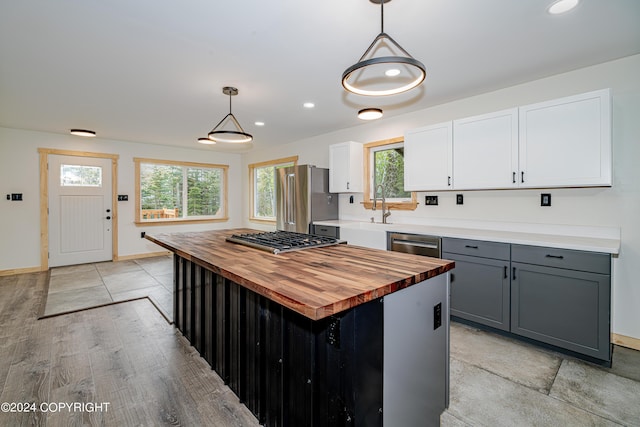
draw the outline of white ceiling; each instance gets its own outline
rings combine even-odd
[[[365,97],[346,93],[339,82],[343,71],[358,60],[380,30],[380,7],[365,0],[231,0],[4,0],[0,2],[0,126],[67,134],[70,128],[94,129],[102,138],[201,148],[196,139],[207,134],[229,110],[228,97],[222,94],[222,86],[237,86],[240,94],[233,98],[233,113],[245,130],[254,136],[253,149],[259,149],[362,124],[355,115],[363,107],[382,107],[388,117],[633,54],[640,53],[640,0],[582,0],[576,9],[562,16],[550,16],[545,10],[553,0],[394,0],[385,5],[385,31],[427,68],[427,79],[420,88],[401,95],[378,98]],[[313,101],[317,107],[311,111],[301,107],[304,101]],[[254,121],[265,121],[265,127],[255,127]],[[230,149],[216,145],[206,149]]]

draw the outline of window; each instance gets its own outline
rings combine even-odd
[[[403,137],[374,142],[364,145],[365,173],[364,205],[366,209],[372,209],[373,195],[380,198],[384,195],[389,208],[403,210],[415,210],[417,203],[416,193],[404,191],[404,142]]]
[[[277,169],[284,167],[296,165],[298,157],[294,156],[249,165],[249,180],[251,187],[251,207],[250,220],[254,221],[274,223],[276,220],[276,200],[275,191],[276,177]]]
[[[228,220],[227,209],[227,165],[218,165],[147,159],[134,158],[136,179],[136,209],[137,215],[136,222],[148,223],[152,222],[191,221],[223,221]]]
[[[74,165],[70,165],[62,164],[60,167],[60,174],[61,186],[90,187],[102,187],[102,168],[98,166]]]

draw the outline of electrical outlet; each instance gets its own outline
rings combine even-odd
[[[456,197],[456,204],[459,205],[463,205],[463,194],[457,194]]]
[[[549,193],[542,193],[541,196],[541,206],[551,206],[551,194]]]
[[[438,196],[425,196],[425,205],[438,205]]]
[[[434,306],[434,313],[433,311],[434,317],[434,330],[438,329],[442,324],[442,305],[443,304],[439,303],[438,304]]]

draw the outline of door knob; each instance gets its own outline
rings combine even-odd
[[[111,209],[107,209],[106,211],[107,213],[111,212]]]
[[[107,216],[106,219],[109,220],[111,219],[111,216]]]

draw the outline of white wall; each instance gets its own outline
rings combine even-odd
[[[640,77],[640,55],[618,60],[464,99],[403,115],[373,122],[285,145],[277,148],[249,153],[243,158],[245,164],[298,154],[300,164],[308,163],[328,168],[328,145],[351,140],[365,143],[400,136],[405,130],[445,121],[604,88],[612,88],[613,103],[614,182],[612,188],[555,189],[549,191],[552,195],[552,207],[540,207],[540,190],[464,191],[464,206],[455,205],[455,192],[435,192],[439,197],[439,207],[423,206],[424,193],[419,193],[420,206],[413,212],[392,212],[392,222],[426,224],[444,220],[507,222],[517,223],[617,227],[621,229],[621,253],[614,261],[612,326],[615,333],[640,339],[640,229]],[[373,214],[361,207],[362,194],[355,194],[355,204],[348,204],[349,195],[340,195],[340,218],[368,220]],[[248,178],[244,175],[244,189],[248,188]],[[244,200],[244,211],[248,213],[248,201]],[[257,227],[247,221],[244,225]],[[424,159],[426,168],[430,159]]]
[[[7,270],[40,267],[39,155],[38,148],[47,148],[115,154],[119,154],[118,165],[117,194],[129,194],[129,201],[118,202],[118,256],[136,255],[161,251],[162,248],[140,237],[140,232],[145,230],[148,234],[176,231],[194,231],[219,228],[230,228],[242,226],[241,174],[245,169],[241,168],[241,155],[236,153],[219,153],[208,150],[194,150],[150,144],[135,143],[94,138],[90,139],[64,135],[4,128],[0,127],[0,271]],[[133,157],[200,162],[229,165],[229,221],[212,223],[157,226],[136,226],[134,222],[135,186]],[[24,201],[6,201],[6,193],[23,193]]]

